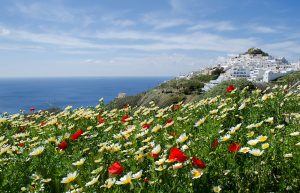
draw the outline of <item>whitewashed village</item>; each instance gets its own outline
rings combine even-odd
[[[257,82],[268,82],[291,73],[295,71],[300,70],[300,62],[290,63],[283,57],[281,58],[275,58],[268,54],[257,48],[250,48],[246,53],[233,57],[227,59],[221,63],[215,64],[210,67],[197,72],[193,72],[187,75],[179,76],[178,79],[184,78],[188,79],[192,76],[196,74],[211,74],[212,71],[217,68],[224,70],[216,80],[212,80],[204,85],[203,91],[207,91],[223,81],[244,78],[250,81]]]

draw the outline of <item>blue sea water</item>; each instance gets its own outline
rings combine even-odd
[[[58,107],[63,108],[69,105],[76,107],[84,107],[97,105],[99,99],[104,97],[104,102],[107,103],[117,97],[118,93],[124,92],[128,95],[133,95],[147,90],[154,87],[167,80],[171,79],[171,77],[113,77],[91,77],[87,78],[18,78],[14,79],[10,78],[4,79],[0,79],[0,113],[3,112],[16,113],[20,110],[24,110],[28,112],[32,106],[38,110],[54,107]]]

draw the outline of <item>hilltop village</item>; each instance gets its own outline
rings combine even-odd
[[[235,57],[231,57],[220,63],[216,64],[199,72],[193,72],[187,75],[183,76],[179,76],[178,79],[185,78],[183,79],[188,79],[196,74],[203,74],[208,75],[217,69],[221,70],[220,76],[216,80],[212,80],[205,84],[202,91],[207,91],[215,86],[220,83],[227,80],[233,80],[241,78],[245,78],[249,81],[256,82],[269,82],[278,78],[282,77],[300,69],[300,63],[290,63],[283,57],[279,58],[275,58],[267,53],[263,52],[261,49],[255,48],[251,48],[246,52]]]

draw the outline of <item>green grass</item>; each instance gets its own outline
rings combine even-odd
[[[295,71],[297,72],[292,72],[292,73],[283,77],[279,78],[278,79],[273,81],[275,83],[285,85],[285,84],[290,85],[292,85],[299,81],[300,81],[300,71]]]

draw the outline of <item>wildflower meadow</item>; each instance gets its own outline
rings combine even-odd
[[[128,105],[121,109],[108,110],[101,99],[97,106],[92,108],[81,108],[73,109],[70,105],[61,112],[56,114],[45,111],[37,111],[32,107],[30,114],[3,114],[0,120],[0,192],[67,192],[71,193],[82,192],[90,193],[95,192],[151,192],[155,193],[174,192],[300,192],[300,87],[290,91],[287,86],[274,86],[263,91],[259,90],[250,90],[246,87],[242,90],[235,89],[234,85],[229,85],[225,91],[226,97],[217,96],[213,98],[208,98],[192,103],[179,103],[160,109],[153,101],[146,107],[132,107]]]

